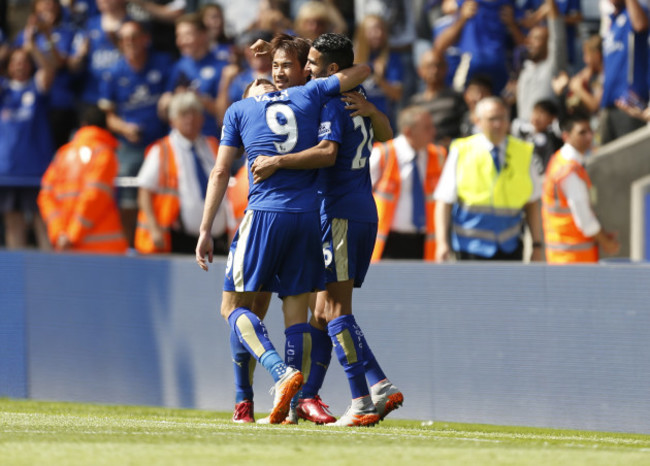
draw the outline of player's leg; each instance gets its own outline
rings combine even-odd
[[[256,364],[256,360],[246,348],[239,339],[236,332],[231,327],[230,336],[230,345],[233,363],[236,392],[235,400],[236,404],[233,416],[233,421],[241,423],[249,423],[254,422],[254,410],[253,375]],[[264,319],[269,307],[271,296],[271,292],[260,292],[256,294],[251,311],[258,316],[260,320]]]
[[[360,335],[361,343],[364,349],[364,369],[366,378],[370,387],[370,393],[374,404],[381,419],[383,419],[392,411],[399,408],[403,403],[404,397],[400,390],[391,383],[381,368],[372,351],[363,333]]]
[[[369,389],[366,381],[364,367],[364,350],[361,338],[363,334],[351,312],[352,291],[354,283],[353,278],[345,281],[327,283],[327,296],[329,315],[328,332],[332,341],[335,353],[348,379],[352,398],[351,407],[334,425],[350,426],[372,425],[378,422],[380,418],[371,399]]]
[[[376,234],[377,224],[339,219],[333,219],[331,227],[333,242],[337,247],[332,250],[333,264],[331,269],[336,272],[336,277],[339,282],[347,276],[354,277],[354,287],[361,287],[369,267]],[[371,398],[382,420],[391,411],[398,408],[403,402],[403,395],[386,377],[378,363],[363,333],[359,328],[358,336],[360,345],[363,350],[363,362],[365,375],[369,385]],[[331,303],[328,307],[328,321],[333,322],[344,316],[352,314],[351,303],[352,288],[345,287],[341,289],[333,283],[328,283],[328,293]],[[328,282],[332,282],[328,274]],[[354,322],[351,326],[358,325]]]
[[[276,288],[283,301],[286,340],[285,357],[288,365],[308,372],[310,367],[309,361],[311,352],[311,335],[307,317],[311,290],[324,288],[323,256],[320,246],[320,238],[319,217],[317,212],[297,214],[284,214],[287,224],[283,231],[283,236],[288,239],[287,248],[278,256],[282,258],[278,267]],[[297,422],[297,418],[291,415],[289,422]]]
[[[352,314],[352,294],[355,283],[355,277],[359,272],[362,281],[366,270],[356,271],[358,249],[356,245],[359,232],[345,219],[323,217],[321,224],[323,235],[323,245],[326,267],[326,292],[320,294],[320,309],[324,308],[328,331],[335,353],[347,376],[352,396],[352,406],[335,425],[371,425],[378,422],[379,418],[371,399],[365,377],[363,362],[364,358],[360,337],[362,333]],[[361,247],[362,254],[371,248]],[[366,254],[361,255],[365,259]]]
[[[331,360],[332,348],[331,340],[327,332],[327,324],[324,307],[316,297],[325,292],[311,293],[310,300],[310,306],[312,313],[309,324],[309,330],[311,338],[310,367],[306,381],[300,393],[296,408],[296,415],[300,418],[319,424],[331,423],[336,421],[329,411],[327,405],[320,399],[319,392],[321,388]]]
[[[307,399],[317,397],[324,380],[331,359],[332,349],[332,344],[327,331],[327,322],[324,307],[317,298],[324,292],[322,291],[317,293],[311,293],[310,300],[310,306],[312,313],[309,323],[309,329],[312,343],[311,352],[311,366],[310,371],[302,390],[302,396]]]
[[[303,378],[300,372],[286,365],[271,343],[266,329],[262,321],[251,311],[254,301],[254,293],[248,292],[232,292],[224,291],[222,302],[222,313],[246,350],[271,374],[275,383],[276,396],[273,409],[269,418],[269,423],[276,424],[282,422],[286,416],[291,398],[296,394],[302,385]]]
[[[276,286],[278,269],[291,242],[284,233],[293,227],[293,217],[276,212],[252,211],[247,211],[234,238],[230,249],[224,282],[224,297],[222,303],[222,315],[226,318],[242,344],[272,376],[275,382],[276,397],[269,421],[277,424],[284,419],[291,398],[299,389],[302,384],[302,373],[287,366],[272,345],[262,321],[253,311],[255,304],[253,290],[280,291]]]

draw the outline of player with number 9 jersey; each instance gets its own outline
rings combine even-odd
[[[331,97],[339,93],[339,81],[336,77],[313,80],[304,85],[244,99],[231,105],[225,114],[220,145],[239,147],[243,145],[248,155],[248,169],[259,155],[280,156],[287,153],[301,151],[316,145],[320,118],[320,109]],[[302,212],[317,211],[319,207],[317,196],[317,170],[278,170],[275,175],[255,185],[249,170],[249,197],[248,209],[281,212]]]

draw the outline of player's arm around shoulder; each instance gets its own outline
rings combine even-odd
[[[334,74],[339,80],[340,91],[343,92],[349,91],[362,83],[370,76],[371,70],[369,66],[365,64],[356,64],[351,67],[341,70]]]
[[[338,143],[330,140],[321,140],[319,144],[303,151],[277,156],[267,156],[261,155],[256,157],[255,161],[251,167],[251,171],[254,183],[258,183],[268,178],[272,175],[279,169],[315,169],[322,168],[334,165],[338,151]]]

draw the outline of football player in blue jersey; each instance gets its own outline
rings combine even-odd
[[[326,290],[318,294],[311,324],[313,328],[326,328],[329,342],[312,341],[312,350],[323,353],[314,359],[329,360],[332,344],[348,378],[353,398],[351,408],[333,425],[346,426],[373,425],[403,403],[403,395],[387,378],[376,361],[352,313],[352,293],[354,287],[360,287],[369,266],[377,231],[377,212],[373,196],[368,163],[374,134],[380,142],[392,138],[392,131],[387,117],[359,93],[348,93],[341,99],[332,99],[322,108],[319,135],[320,142],[317,147],[279,157],[258,157],[252,167],[254,182],[261,182],[280,169],[305,169],[324,166],[319,173],[318,192],[321,203],[321,229],[326,268]],[[324,34],[315,40],[309,53],[307,66],[313,79],[327,77],[352,65],[354,58],[351,42],[346,37],[336,34]],[[324,417],[319,412],[322,408],[318,392],[324,380],[326,365],[318,367],[313,364],[297,407],[297,416],[317,422]],[[371,386],[369,390],[366,376]]]
[[[221,312],[238,338],[241,346],[256,358],[274,377],[276,391],[273,409],[268,419],[269,423],[280,423],[286,418],[292,398],[302,386],[303,376],[300,371],[286,365],[275,350],[259,317],[252,312],[258,292],[275,292],[282,297],[286,327],[307,323],[309,292],[324,288],[323,258],[321,248],[316,182],[317,170],[279,170],[274,177],[256,184],[250,183],[248,208],[231,246],[224,282]],[[359,84],[370,74],[367,65],[357,65],[325,80],[315,80],[304,86],[297,86],[266,94],[258,95],[273,88],[257,80],[249,90],[250,97],[233,104],[226,112],[217,162],[211,174],[196,255],[199,266],[207,271],[207,262],[212,262],[212,244],[209,231],[228,184],[231,165],[241,145],[247,151],[249,166],[260,153],[277,155],[304,150],[317,144],[320,109],[328,98]],[[280,80],[288,86],[303,73],[298,60],[303,41],[291,40],[274,54],[278,61]]]

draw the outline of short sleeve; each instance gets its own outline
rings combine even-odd
[[[219,144],[234,147],[241,147],[243,144],[241,138],[237,116],[233,106],[230,106],[225,114],[222,128],[222,132]]]
[[[147,153],[143,163],[138,173],[137,180],[139,187],[151,190],[156,191],[158,187],[158,183],[160,166],[160,146],[154,143]]]
[[[343,141],[343,127],[345,120],[345,115],[342,115],[341,107],[332,102],[326,104],[322,107],[320,121],[318,136],[318,141],[326,140],[333,141],[341,144]]]

